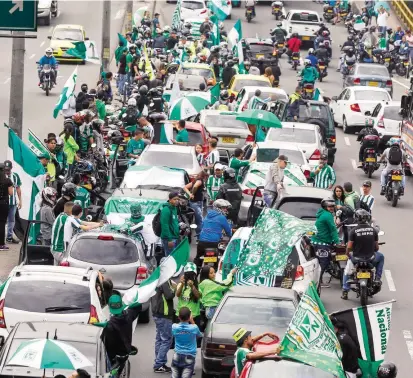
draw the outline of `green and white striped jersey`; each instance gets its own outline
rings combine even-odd
[[[317,173],[316,172],[318,168],[317,166],[314,171],[311,173],[311,177],[314,178],[314,187],[325,189],[328,189],[329,187],[334,185],[336,181],[336,175],[334,170],[330,165],[326,164],[325,164],[321,170]]]
[[[58,215],[53,224],[52,230],[51,249],[52,252],[64,252],[65,248],[64,241],[64,227],[68,216],[66,213],[62,213]]]
[[[219,190],[219,187],[224,183],[224,179],[223,176],[219,177],[220,178],[210,175],[207,181],[206,186],[207,193],[209,198],[214,202],[216,198]]]

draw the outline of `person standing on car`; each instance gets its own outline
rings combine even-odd
[[[249,166],[251,162],[255,161],[255,156],[253,157],[249,160],[242,160],[244,153],[242,149],[238,148],[234,150],[234,156],[230,159],[229,166],[231,168],[235,170],[237,179],[237,182],[240,182],[239,170],[243,167]]]
[[[310,177],[315,180],[313,186],[317,188],[326,189],[332,189],[336,181],[336,175],[334,169],[327,163],[328,159],[327,155],[323,154],[320,156],[319,165],[310,173]]]
[[[167,203],[163,206],[160,214],[161,238],[165,256],[169,256],[170,253],[174,250],[178,243],[180,234],[179,222],[178,217],[177,208],[179,204],[179,194],[176,192],[170,192]]]
[[[13,239],[13,231],[15,223],[15,217],[17,209],[21,209],[22,205],[21,184],[22,186],[21,180],[18,174],[12,171],[12,163],[9,159],[4,162],[4,172],[7,177],[12,181],[13,185],[13,192],[10,196],[8,215],[7,222],[7,235],[6,242],[9,243],[19,243]]]
[[[42,245],[49,246],[51,245],[52,229],[53,224],[55,220],[55,216],[53,210],[53,206],[55,205],[57,193],[55,189],[50,187],[47,187],[42,190],[42,204],[40,210],[40,219],[43,223],[40,225],[40,229],[42,238]]]
[[[231,168],[227,168],[224,172],[224,182],[219,189],[217,196],[217,200],[222,199],[227,201],[231,204],[231,208],[228,211],[228,219],[231,220],[233,225],[236,225],[238,220],[238,214],[240,209],[242,198],[242,190],[240,186],[237,182],[235,170]]]
[[[4,164],[0,163],[0,251],[6,251],[10,249],[6,244],[6,237],[5,233],[6,227],[6,222],[9,211],[9,199],[13,194],[14,186],[12,181],[6,175],[4,169]]]
[[[277,196],[279,191],[284,188],[284,170],[288,163],[288,157],[284,155],[280,155],[273,163],[268,171],[266,175],[264,187],[264,202],[266,203],[267,207],[271,207],[273,201]]]
[[[186,129],[186,124],[185,120],[179,120],[179,122],[175,122],[174,125],[177,130],[176,140],[173,140],[173,143],[179,145],[184,145],[184,146],[188,145],[189,141],[189,137],[188,132]]]

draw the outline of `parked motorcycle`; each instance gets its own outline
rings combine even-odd
[[[395,68],[397,74],[402,77],[408,76],[409,68],[409,64],[410,64],[408,55],[399,55],[396,63]]]
[[[324,5],[324,10],[323,17],[326,22],[330,22],[334,17],[334,8],[332,6],[326,5],[325,7]]]
[[[402,190],[401,185],[403,177],[403,170],[395,169],[388,172],[387,178],[387,182],[385,190],[385,196],[387,201],[391,201],[392,207],[396,207],[399,200],[402,194]]]

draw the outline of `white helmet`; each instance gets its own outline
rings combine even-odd
[[[223,41],[221,42],[220,43],[220,47],[222,48],[226,48],[228,46],[227,42]]]
[[[314,48],[310,48],[308,51],[308,54],[314,54]]]
[[[232,206],[230,202],[226,200],[222,199],[219,199],[213,202],[213,209],[219,212],[224,215],[227,215],[228,211]]]
[[[169,25],[166,25],[163,29],[164,32],[170,32],[171,28]]]
[[[51,57],[53,53],[53,49],[49,47],[49,49],[48,47],[45,51],[46,56],[50,57],[50,55]]]
[[[137,104],[136,99],[134,98],[130,98],[127,103],[127,106],[135,107]]]
[[[306,66],[311,65],[311,61],[309,59],[305,59],[304,61],[304,65]]]
[[[57,192],[54,188],[50,187],[47,187],[43,189],[41,194],[42,198],[43,201],[47,203],[52,207],[54,206],[56,202]]]

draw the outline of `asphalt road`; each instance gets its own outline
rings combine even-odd
[[[410,241],[407,236],[413,220],[413,197],[411,187],[412,178],[408,178],[405,198],[401,200],[397,208],[393,208],[384,198],[379,196],[380,171],[375,171],[373,178],[373,193],[377,199],[373,214],[386,234],[380,240],[386,242],[381,251],[385,254],[385,270],[382,291],[371,300],[372,303],[396,299],[393,309],[392,330],[386,359],[397,363],[400,377],[406,377],[411,374],[413,354],[412,323],[410,318],[413,307],[411,292],[413,285],[409,278],[411,269],[406,257],[409,252]],[[337,151],[335,167],[338,178],[337,182],[342,184],[346,181],[352,182],[355,188],[359,188],[366,177],[362,171],[354,168],[358,157],[359,146],[354,135],[344,135],[341,129],[337,129]],[[140,377],[150,378],[158,375],[153,373],[154,342],[155,328],[152,322],[147,325],[139,325],[134,336],[135,343],[139,348],[139,354],[131,359],[134,372],[139,372]],[[243,22],[243,37],[267,36],[270,28],[277,26],[275,20],[271,13],[269,5],[257,5],[256,10],[258,16],[249,24],[245,22],[244,9],[233,9],[231,20],[224,21],[228,32],[239,17]],[[328,97],[340,94],[342,86],[341,74],[335,72],[338,55],[338,45],[345,41],[348,32],[342,25],[331,27],[333,46],[333,62],[327,78],[317,84]],[[348,302],[341,300],[341,290],[337,281],[333,280],[330,288],[322,290],[322,299],[328,312],[359,306],[355,293],[351,293]],[[297,83],[296,74],[286,62],[286,57],[283,57],[281,63],[282,74],[281,79],[281,87],[291,94]],[[162,26],[171,22],[174,5],[162,3],[162,7],[156,7],[161,14]],[[394,77],[394,100],[399,100],[409,84],[405,79]],[[310,1],[285,2],[288,10],[293,2],[294,9],[310,9],[320,11],[323,7]],[[201,366],[200,357],[198,352],[196,368],[196,376],[201,377]],[[172,355],[171,350],[168,365]]]

